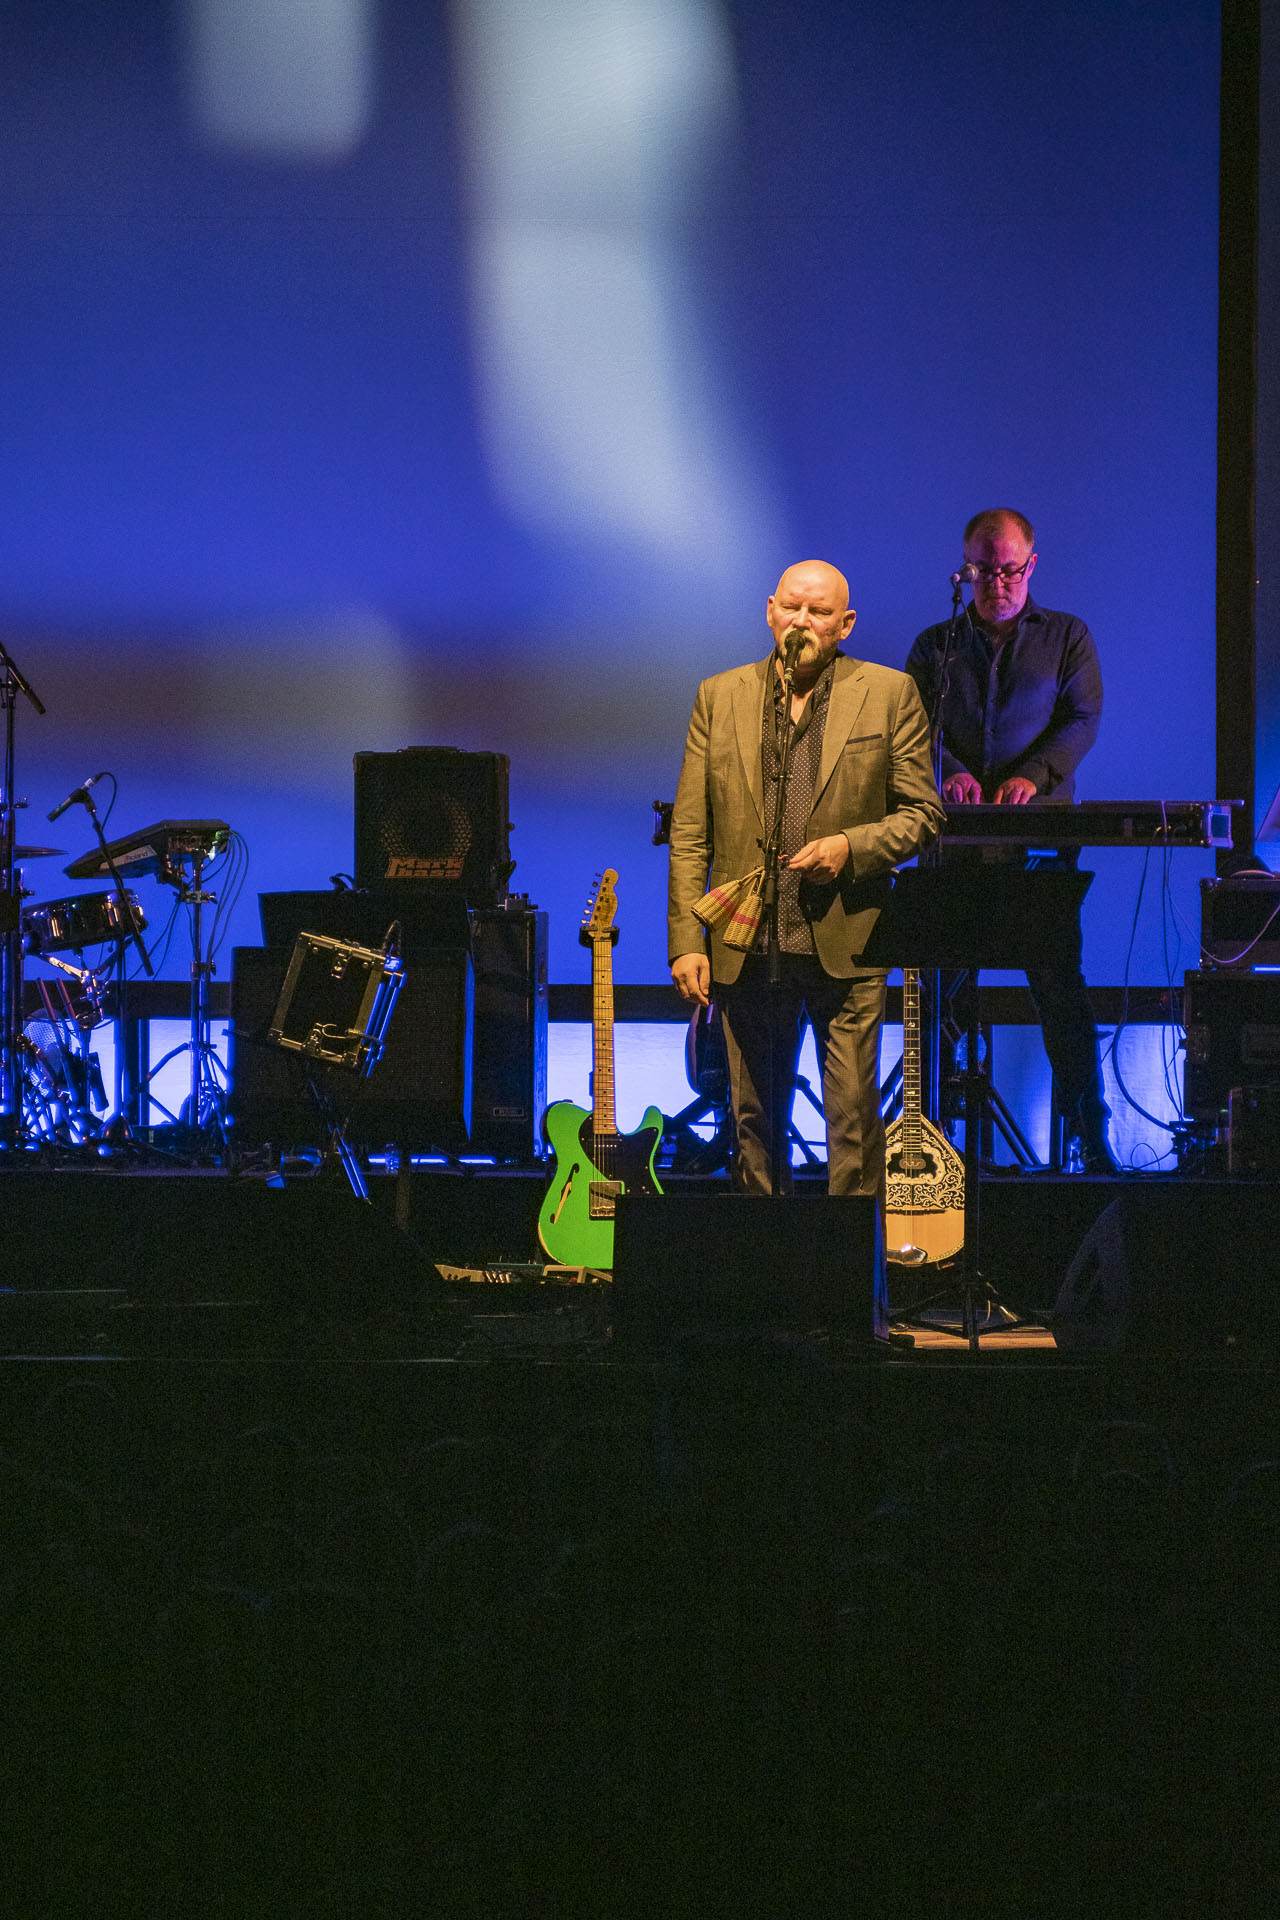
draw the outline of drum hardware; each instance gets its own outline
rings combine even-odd
[[[20,692],[42,717],[47,711],[5,646],[0,641],[0,702],[4,710],[3,762],[0,771],[0,1147],[17,1147],[23,1130],[24,1088],[21,1068],[22,1016],[22,940],[16,862],[19,856],[15,840],[15,813],[19,803],[15,797],[15,707]],[[37,850],[22,857],[42,857]]]
[[[135,947],[147,978],[154,978],[154,969],[140,930],[147,924],[137,907],[136,898],[127,891],[111,847],[106,841],[102,822],[90,789],[101,779],[115,777],[106,773],[92,775],[49,816],[55,818],[73,804],[83,805],[88,814],[99,846],[91,859],[94,877],[109,876],[113,884],[114,922],[108,937],[114,941],[115,1033],[112,1117],[102,1136],[115,1144],[129,1138],[128,1114],[136,1101],[131,1072],[126,1072],[126,1046],[128,981],[126,967],[128,946]],[[86,863],[82,858],[63,870],[72,878],[90,877],[80,870]]]
[[[108,984],[89,967],[74,965],[51,954],[40,954],[41,963],[57,970],[66,979],[34,981],[45,1010],[27,1020],[19,1048],[25,1137],[39,1144],[82,1145],[100,1135],[99,1117],[107,1106],[98,1056],[91,1048],[89,1035],[105,1018]]]
[[[232,830],[223,822],[163,823],[126,847],[122,856],[134,872],[153,871],[158,881],[174,888],[179,904],[188,907],[191,933],[191,991],[188,1038],[149,1070],[146,1082],[148,1090],[160,1069],[184,1051],[189,1053],[190,1071],[187,1096],[177,1120],[194,1148],[211,1135],[224,1147],[226,1142],[226,1073],[210,1038],[209,984],[214,970],[213,950],[205,951],[203,908],[216,904],[217,895],[202,885],[205,864],[226,849]],[[149,1104],[161,1106],[152,1094],[146,1093]],[[190,878],[183,868],[190,862]]]
[[[56,952],[71,951],[79,953],[146,929],[148,923],[134,892],[125,889],[122,898],[105,891],[21,908],[21,924],[28,951],[44,959]]]
[[[189,907],[191,923],[191,1000],[188,1038],[149,1071],[138,1108],[143,1115],[152,1104],[173,1123],[185,1126],[196,1143],[211,1130],[225,1143],[225,1088],[218,1078],[222,1068],[211,1042],[208,984],[214,970],[212,954],[205,954],[202,910],[218,897],[201,886],[206,864],[225,850],[233,835],[226,821],[162,821],[107,843],[95,818],[99,846],[71,862],[63,871],[72,879],[102,878],[110,872],[121,892],[121,873],[133,879],[150,876],[175,889],[180,904]],[[189,1050],[191,1068],[188,1095],[179,1117],[172,1116],[148,1090],[158,1071],[184,1050]]]
[[[93,1002],[72,992],[63,981],[47,982],[37,982],[45,1013],[28,1018],[23,1035],[24,1076],[27,1094],[24,1104],[28,1130],[37,1140],[81,1145],[96,1136],[107,1104],[97,1053],[91,1049],[89,1035],[97,1021]],[[97,1007],[101,1007],[102,989],[96,977],[86,971],[85,977],[96,992]]]
[[[43,955],[42,960],[76,982],[80,992],[74,996],[62,982],[50,983],[42,980],[35,982],[48,1011],[50,1007],[50,990],[53,985],[58,985],[65,1004],[65,1017],[70,1018],[84,1032],[90,1031],[104,1020],[108,989],[106,983],[91,968],[74,966],[51,955]]]

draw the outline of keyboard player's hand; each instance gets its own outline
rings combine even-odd
[[[945,778],[942,787],[942,796],[945,801],[953,803],[980,803],[982,798],[981,786],[978,780],[966,771],[962,770]]]

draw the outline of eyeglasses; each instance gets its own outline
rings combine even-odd
[[[1033,551],[1021,565],[1008,564],[995,567],[978,563],[969,562],[977,579],[987,583],[999,580],[1009,584],[1024,577],[1035,556]]]

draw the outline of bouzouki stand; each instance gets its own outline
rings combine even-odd
[[[983,1123],[988,1113],[989,1082],[980,1060],[978,1004],[979,968],[1022,969],[1047,964],[1074,939],[1080,905],[1094,875],[1079,871],[969,865],[907,868],[890,876],[889,896],[864,951],[864,964],[960,970],[967,972],[966,1061],[961,1083],[964,1096],[965,1138],[964,1248],[955,1278],[893,1316],[896,1322],[948,1331],[926,1316],[942,1305],[960,1305],[962,1338],[972,1353],[978,1353],[981,1335],[1017,1325],[1028,1317],[1006,1306],[982,1272],[980,1250],[980,1178]]]

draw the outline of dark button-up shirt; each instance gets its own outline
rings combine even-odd
[[[1034,782],[1038,797],[1065,803],[1074,800],[1074,771],[1096,740],[1102,709],[1102,682],[1095,644],[1085,623],[1073,615],[1040,607],[1029,597],[1010,636],[997,649],[971,608],[959,623],[942,714],[943,730],[942,781],[962,770],[980,780],[983,800],[992,801],[1001,782],[1018,775]],[[936,677],[948,629],[945,622],[927,629],[914,641],[906,665],[919,689],[927,712],[932,716]]]
[[[813,929],[801,906],[801,874],[788,869],[787,862],[807,842],[808,822],[813,809],[833,676],[833,661],[826,666],[812,688],[797,722],[791,722],[785,684],[775,670],[767,676],[762,722],[762,769],[767,830],[772,832],[776,815],[783,729],[793,727],[779,861],[778,902],[779,947],[782,952],[814,953]]]

